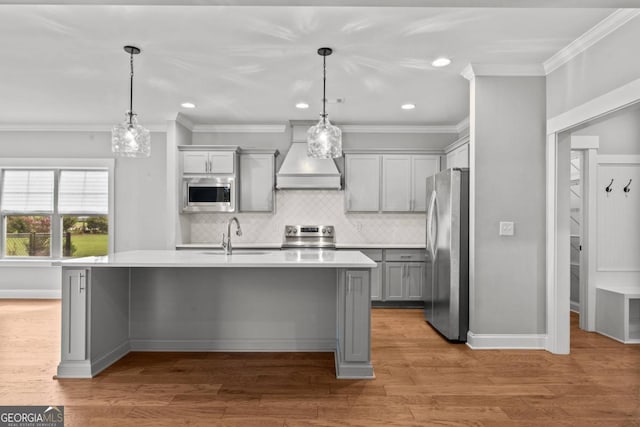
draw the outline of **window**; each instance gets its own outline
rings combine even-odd
[[[0,206],[5,217],[5,256],[34,256],[47,257],[51,255],[51,223],[54,202],[54,170],[6,170],[3,177],[2,196],[0,200]]]
[[[109,252],[110,242],[110,179],[111,168],[41,168],[0,168],[0,227],[2,231],[1,258],[38,258],[47,257],[52,258],[94,256],[105,255]]]

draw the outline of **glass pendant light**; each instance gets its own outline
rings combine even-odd
[[[150,132],[137,123],[136,115],[133,111],[133,78],[134,74],[133,65],[133,56],[138,54],[142,51],[134,46],[124,46],[124,50],[130,54],[130,103],[129,110],[125,115],[125,121],[115,126],[112,130],[112,151],[115,155],[123,157],[150,157]]]
[[[342,156],[342,149],[341,130],[329,122],[326,111],[326,57],[332,54],[332,49],[327,47],[318,48],[318,54],[323,57],[323,110],[319,122],[307,130],[307,148],[308,156],[314,158],[336,158]]]

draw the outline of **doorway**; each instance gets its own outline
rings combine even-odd
[[[546,259],[547,281],[547,337],[546,350],[558,354],[568,354],[570,338],[569,329],[570,289],[570,265],[571,261],[570,240],[570,224],[569,220],[570,202],[569,196],[571,148],[562,134],[580,125],[640,102],[640,78],[627,84],[591,100],[547,121],[547,204],[546,227],[547,255]],[[595,294],[588,304],[595,314]],[[585,247],[583,239],[583,253]]]

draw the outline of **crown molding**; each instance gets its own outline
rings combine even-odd
[[[544,76],[546,75],[542,64],[469,64],[462,70],[461,74],[464,78],[470,81],[477,76],[493,76],[516,77],[531,77]]]
[[[452,143],[447,146],[443,148],[444,154],[448,154],[458,148],[470,142],[470,137],[471,136],[467,135],[458,139]]]
[[[640,14],[640,9],[618,9],[598,23],[575,40],[548,59],[543,64],[546,76],[551,73],[613,32]]]
[[[377,133],[422,134],[456,133],[458,133],[456,125],[433,126],[425,125],[337,125],[344,133]]]
[[[195,124],[188,117],[181,113],[178,113],[176,117],[175,121],[187,129],[191,131],[193,131]]]
[[[459,133],[460,133],[467,129],[469,129],[470,123],[470,119],[468,115],[467,117],[463,119],[458,123],[455,126],[458,134]]]
[[[0,124],[0,132],[111,132],[114,126],[113,124]],[[142,126],[152,132],[166,132],[167,128],[166,124],[146,124]]]
[[[273,125],[263,124],[227,124],[205,125],[195,124],[191,130],[195,133],[284,133],[286,129],[286,125],[282,124]]]

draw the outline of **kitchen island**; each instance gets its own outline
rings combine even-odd
[[[91,378],[131,351],[319,351],[334,352],[337,378],[374,378],[370,352],[370,274],[377,264],[358,251],[307,251],[301,250],[236,252],[229,256],[220,251],[147,251],[113,253],[103,257],[89,257],[62,261],[62,308],[61,359],[57,371],[58,378]]]

